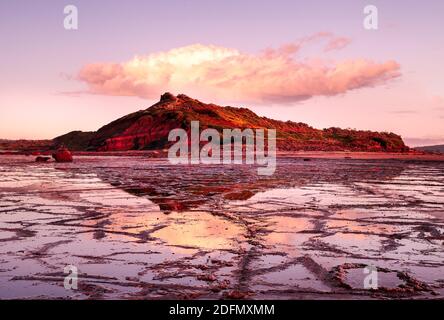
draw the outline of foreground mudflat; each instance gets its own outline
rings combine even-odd
[[[73,164],[37,163],[25,156],[0,156],[0,298],[118,298],[133,299],[154,298],[217,299],[224,298],[279,299],[444,298],[444,162],[286,158],[278,160],[277,171],[272,177],[257,176],[256,168],[245,166],[171,166],[166,160],[141,157],[77,157]],[[64,268],[69,264],[79,269],[78,290],[64,289]],[[378,269],[378,290],[364,290],[364,267],[372,265]]]

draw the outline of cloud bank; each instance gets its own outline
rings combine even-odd
[[[323,51],[337,50],[345,47],[350,41],[345,38],[334,38],[329,34],[323,33],[274,49],[267,49],[255,55],[241,52],[235,49],[197,44],[173,49],[169,51],[134,57],[132,60],[122,63],[102,63],[88,64],[81,69],[77,78],[87,84],[89,93],[124,96],[137,96],[143,98],[157,98],[160,93],[167,91],[183,93],[202,98],[262,103],[268,102],[277,103],[292,103],[318,96],[332,96],[346,93],[352,90],[379,85],[400,76],[400,66],[396,61],[375,62],[362,58],[335,62],[327,61],[309,61],[298,58],[298,53],[303,45],[318,38],[330,38]]]

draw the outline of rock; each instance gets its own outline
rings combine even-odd
[[[160,98],[160,102],[172,102],[177,101],[177,99],[174,95],[169,92],[165,92],[167,93],[162,94]]]
[[[199,275],[197,278],[197,279],[202,281],[213,282],[217,280],[216,276],[213,274],[206,274],[204,275]]]
[[[37,158],[36,156],[35,162],[48,162],[50,159],[50,157],[42,156],[38,156]]]
[[[71,153],[68,149],[64,147],[60,147],[56,152],[52,154],[52,156],[55,160],[55,161],[60,163],[73,162],[73,158]]]
[[[227,299],[233,299],[237,300],[240,299],[244,299],[248,297],[249,295],[249,293],[247,292],[243,292],[235,290],[234,290],[225,294],[224,297]]]

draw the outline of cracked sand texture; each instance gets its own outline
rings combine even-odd
[[[276,173],[269,177],[258,176],[253,166],[172,166],[164,159],[150,159],[142,157],[77,157],[73,164],[35,163],[26,156],[2,156],[0,160],[0,298],[91,299],[219,299],[223,298],[276,299],[364,299],[395,298],[422,299],[444,298],[444,162],[432,162],[383,160],[314,159],[310,161],[290,157],[278,160]],[[63,270],[68,264],[79,268],[79,290],[66,290],[63,285],[65,275]],[[379,290],[363,289],[365,265],[375,265],[378,269]]]

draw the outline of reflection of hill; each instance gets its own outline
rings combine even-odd
[[[146,197],[153,202],[160,206],[160,209],[166,212],[173,211],[182,211],[194,208],[204,204],[212,205],[225,200],[245,200],[260,192],[277,188],[288,188],[301,186],[314,183],[323,183],[346,184],[366,180],[384,181],[392,179],[400,175],[407,165],[397,161],[331,160],[314,160],[307,162],[300,159],[286,159],[278,161],[277,170],[273,176],[259,176],[255,167],[244,165],[220,166],[198,165],[179,166],[157,163],[149,164],[139,168],[111,167],[97,171],[99,178],[134,195]]]

